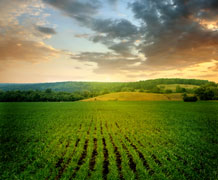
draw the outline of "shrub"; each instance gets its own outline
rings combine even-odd
[[[167,94],[173,93],[173,91],[169,89],[166,89],[165,92]]]
[[[196,102],[198,100],[196,96],[184,96],[183,98],[184,102]]]

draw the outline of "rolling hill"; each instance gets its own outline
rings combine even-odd
[[[214,83],[207,80],[187,79],[180,79],[174,78],[176,79],[158,79],[141,81],[133,82],[65,82],[43,83],[28,83],[24,84],[6,83],[0,83],[0,90],[5,91],[9,91],[18,90],[22,91],[33,90],[38,90],[43,91],[47,89],[50,89],[54,91],[61,92],[59,91],[66,92],[78,92],[85,91],[96,92],[104,94],[111,92],[144,91],[152,91],[155,87],[162,86],[166,86],[166,84],[168,89],[170,86],[176,88],[175,84],[176,85],[194,87],[210,83]]]
[[[120,92],[116,93],[112,93],[99,96],[96,97],[83,100],[81,100],[87,102],[92,101],[182,101],[182,95],[181,93],[163,94],[148,93],[136,92]]]

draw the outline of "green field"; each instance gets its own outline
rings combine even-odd
[[[142,102],[129,102],[110,101],[106,102],[85,102],[63,103],[0,103],[0,128],[1,144],[0,179],[32,179],[36,180],[61,179],[177,179],[218,179],[218,102],[199,102],[195,103],[150,101]]]

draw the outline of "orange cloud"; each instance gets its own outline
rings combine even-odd
[[[19,61],[35,63],[47,60],[58,56],[61,52],[41,42],[45,39],[49,38],[53,34],[55,34],[55,30],[51,28],[46,28],[42,25],[46,22],[43,16],[42,9],[44,8],[42,3],[36,0],[32,0],[28,1],[24,0],[14,0],[13,2],[5,0],[0,1],[0,30],[0,62],[5,64],[4,65],[8,67],[10,63],[6,63],[6,61],[12,62],[11,63],[10,68],[17,61]],[[18,19],[21,15],[25,15],[23,19],[21,24]],[[36,26],[39,22],[40,26]],[[44,33],[49,31],[51,33]]]
[[[58,55],[59,51],[49,46],[48,46],[41,42],[31,41],[14,38],[9,38],[11,39],[6,39],[0,40],[0,61],[11,60],[15,60],[33,62],[37,62],[47,60],[51,57],[54,57]]]

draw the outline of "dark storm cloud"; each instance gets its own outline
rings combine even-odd
[[[130,5],[135,15],[135,18],[141,20],[143,24],[141,29],[144,31],[144,42],[139,46],[139,50],[146,55],[147,59],[146,64],[158,66],[183,66],[211,60],[212,59],[218,59],[218,31],[213,29],[206,28],[201,22],[205,21],[205,22],[217,20],[218,16],[218,0],[170,0],[166,1],[152,0],[139,0]]]
[[[99,33],[96,35],[91,36],[89,39],[94,42],[99,42],[105,45],[110,49],[116,51],[114,52],[122,54],[125,53],[131,53],[132,50],[135,46],[134,42],[140,38],[140,34],[137,27],[130,23],[129,21],[120,19],[122,20],[96,20],[94,24],[92,29]]]
[[[117,53],[122,54],[131,54],[131,49],[135,46],[134,43],[137,39],[139,35],[138,28],[129,21],[124,19],[114,20],[110,19],[102,20],[98,19],[94,21],[92,25],[92,29],[100,34],[92,36],[90,39],[94,42],[98,42],[102,43],[108,47],[109,49],[113,50]]]
[[[136,38],[136,34],[138,34],[138,28],[129,21],[125,19],[104,19],[96,18],[95,16],[98,12],[99,8],[102,6],[99,1],[86,1],[84,2],[76,0],[75,1],[65,0],[45,0],[43,1],[51,5],[56,8],[60,9],[64,14],[78,21],[80,24],[89,28],[96,32],[97,34],[90,36],[90,40],[94,42],[98,42],[102,43],[108,47],[109,49],[113,49],[117,52],[119,53],[123,53],[124,51],[122,50],[130,48],[130,42],[129,44],[128,42],[128,47],[120,47],[120,42],[115,42],[115,40],[124,40],[132,41],[132,45]],[[109,2],[112,4],[116,3],[116,0],[110,0]],[[121,49],[121,52],[118,52],[119,49]],[[125,42],[124,46],[127,45]]]
[[[113,50],[118,53],[121,54],[125,55],[126,56],[131,56],[132,47],[133,47],[132,41],[130,41],[126,42],[116,43],[109,47],[109,49]]]
[[[109,3],[113,5],[117,3],[119,1],[117,0],[108,0]]]
[[[97,12],[98,8],[102,6],[98,3],[82,3],[79,1],[72,1],[66,0],[62,1],[58,0],[44,0],[44,1],[61,10],[67,15],[75,19],[81,24],[88,27],[98,33],[94,35],[89,37],[90,40],[94,42],[98,42],[102,43],[108,47],[110,49],[120,54],[130,54],[131,50],[132,49],[130,48],[134,46],[134,41],[139,37],[135,36],[138,34],[138,28],[129,21],[125,19],[115,19],[117,20],[109,19],[101,19],[93,17]],[[117,42],[114,40],[127,40],[129,41],[124,43],[122,42]],[[116,1],[110,1],[110,3],[116,3]]]
[[[106,34],[108,35],[93,35],[88,39],[96,43],[99,42],[107,46],[108,48],[108,49],[112,50],[117,53],[120,54],[125,55],[125,56],[129,55],[131,56],[132,49],[135,47],[135,44],[132,42],[136,41],[137,37],[134,36],[130,38],[128,37],[121,39],[113,38],[109,35],[111,34]],[[116,41],[117,40],[119,41]]]
[[[103,32],[104,36],[100,35],[95,35],[90,38],[93,42],[100,42],[110,47],[110,46],[114,45],[114,40],[117,39],[129,39],[134,36],[138,33],[138,28],[129,21],[125,19],[115,19],[117,20],[109,19],[101,19],[94,17],[98,12],[99,8],[102,6],[99,1],[90,1],[84,2],[76,0],[75,1],[65,0],[42,0],[45,2],[60,10],[66,15],[76,20],[82,25],[87,27],[98,33],[99,34]],[[114,1],[110,1],[110,3],[116,3],[116,1],[112,0]]]
[[[42,33],[50,35],[56,34],[56,32],[53,28],[40,26],[36,26],[36,29]]]
[[[108,0],[108,3],[113,7],[111,8],[116,9],[118,1],[119,0]]]
[[[75,34],[74,37],[79,38],[88,38],[90,35],[86,33],[82,33],[84,34]]]
[[[42,0],[45,2],[51,5],[56,8],[60,9],[65,14],[75,19],[80,23],[85,26],[86,26],[99,33],[105,33],[111,38],[125,38],[137,33],[137,27],[132,24],[131,22],[125,19],[114,20],[110,19],[103,19],[95,18],[94,15],[96,15],[98,11],[101,6],[100,2],[95,0],[84,2],[76,0],[75,1],[65,0]]]
[[[113,73],[119,73],[124,70],[129,70],[131,66],[134,66],[134,64],[140,62],[141,60],[136,56],[130,56],[126,57],[126,56],[119,55],[112,53],[108,53],[90,52],[84,52],[74,55],[71,56],[72,59],[85,62],[93,62],[97,64],[98,68],[93,71],[96,73],[104,74]]]
[[[110,19],[103,20],[97,19],[98,20],[94,20],[92,25],[92,29],[96,31],[101,33],[105,33],[111,38],[127,38],[131,36],[136,34],[137,32],[138,31],[136,26],[135,26],[129,21],[125,19],[114,20]]]
[[[101,19],[97,17],[99,9],[103,6],[103,1],[81,1],[77,0],[73,1],[67,0],[43,0],[47,3],[60,10],[66,15],[76,20],[82,25],[94,30],[95,34],[85,37],[94,42],[99,42],[107,46],[109,50],[113,50],[118,55],[116,58],[120,63],[120,56],[132,56],[132,49],[137,53],[143,53],[147,60],[143,61],[138,69],[143,70],[145,67],[155,69],[183,68],[192,65],[213,60],[214,59],[218,59],[218,30],[206,26],[212,22],[218,23],[218,0],[141,0],[137,0],[128,5],[133,10],[134,16],[140,27],[138,27],[128,20],[124,19]],[[107,1],[113,4],[117,2],[114,0]],[[138,40],[140,41],[136,46],[135,42]],[[97,58],[102,58],[98,54]],[[99,64],[103,62],[99,60]],[[110,62],[108,63],[115,62],[115,60]]]
[[[59,9],[66,15],[73,18],[82,23],[86,23],[88,24],[91,17],[92,16],[96,14],[100,6],[100,4],[98,0],[81,1],[77,0],[43,0],[43,2],[47,3],[58,9]]]

